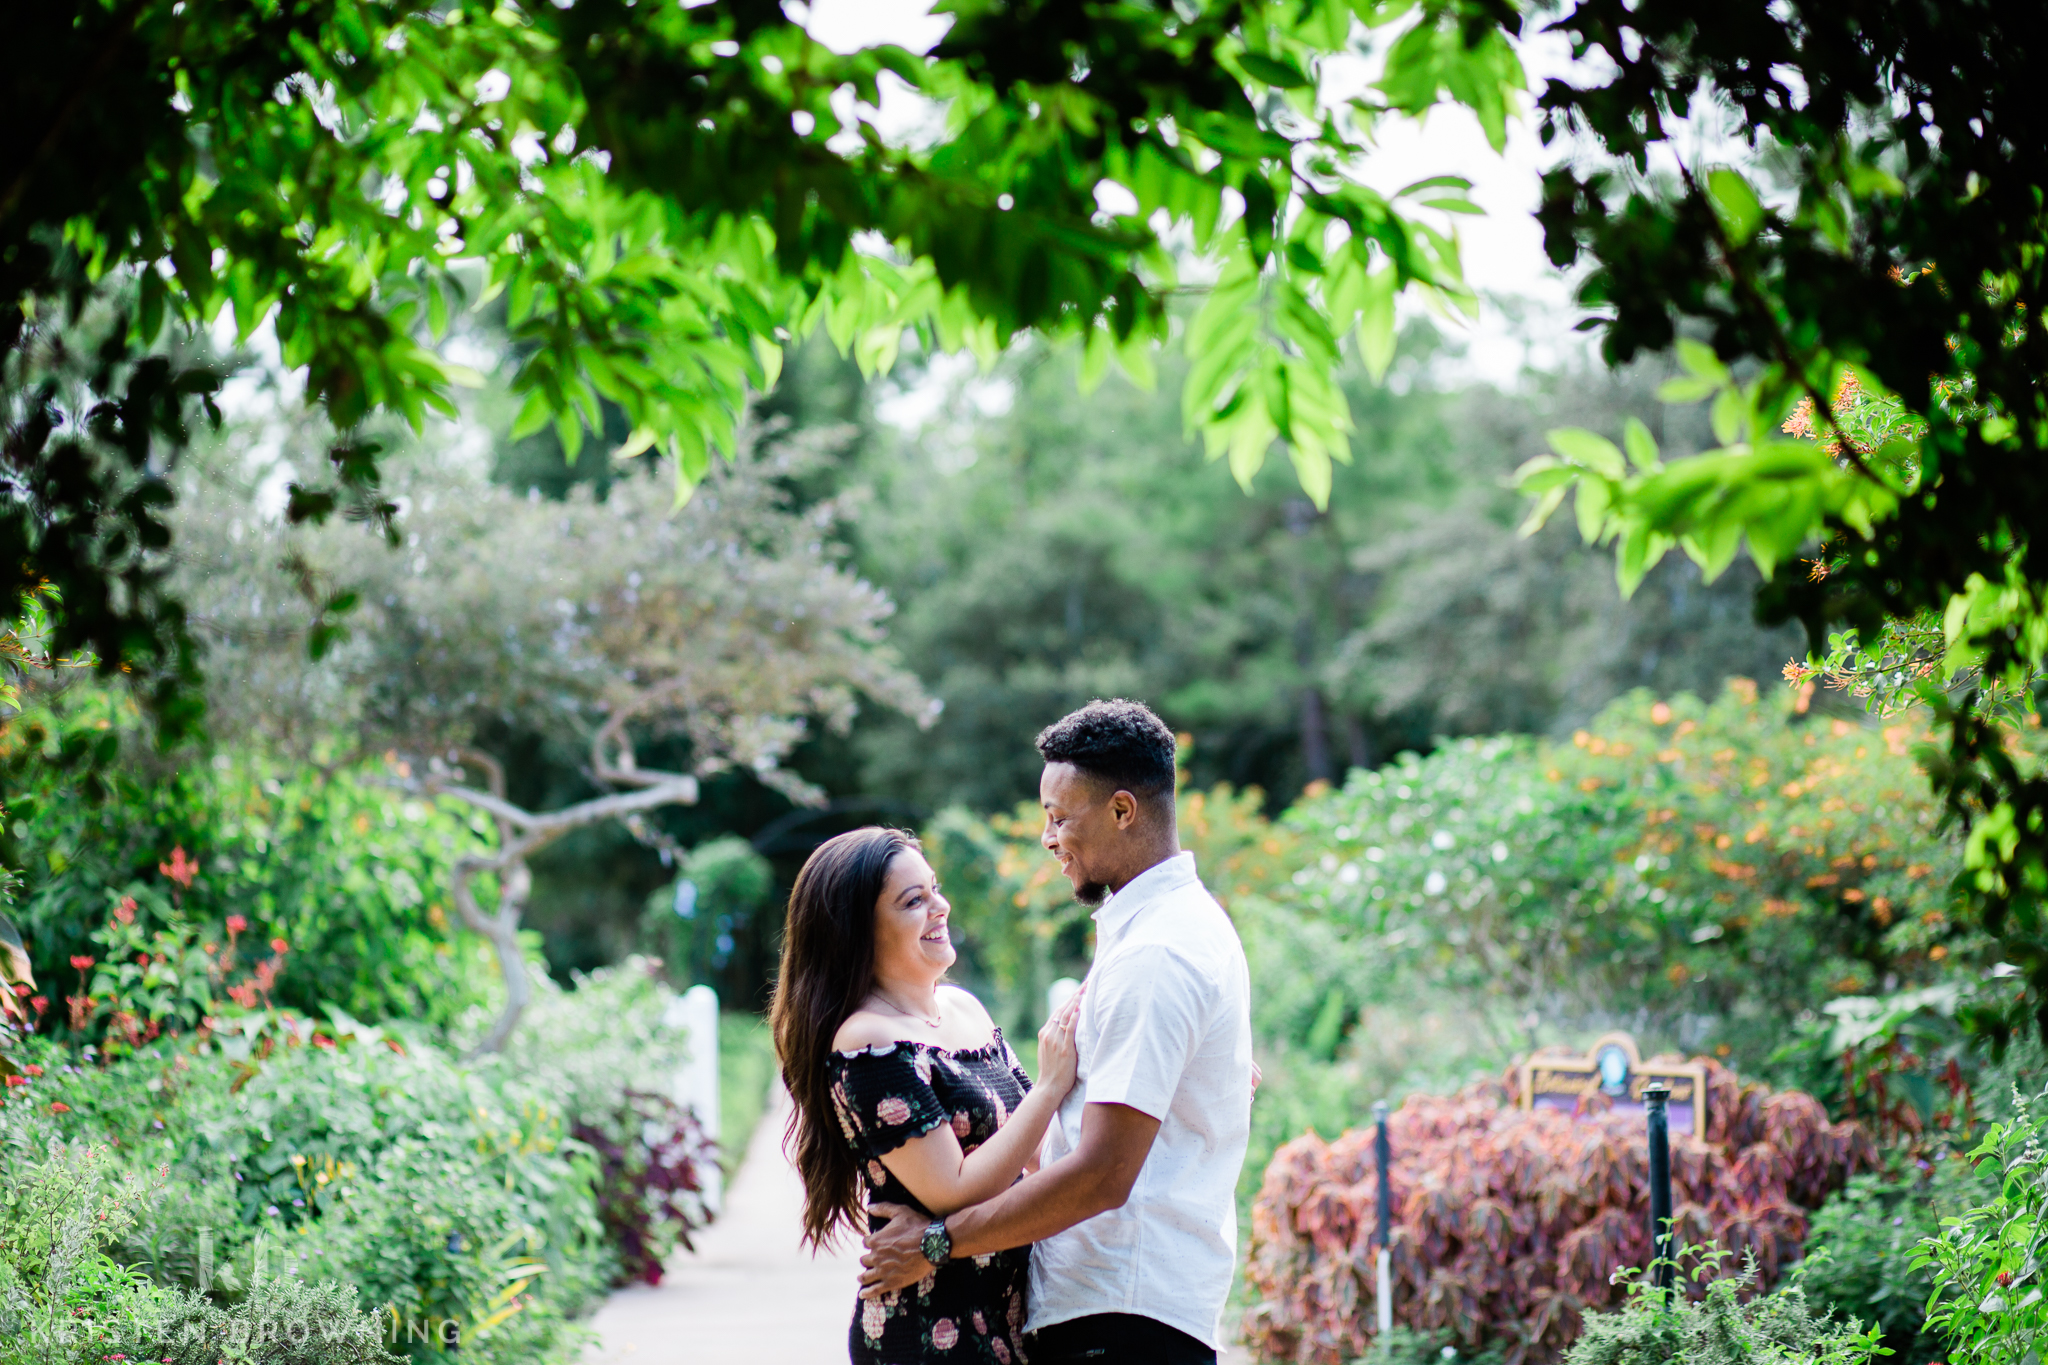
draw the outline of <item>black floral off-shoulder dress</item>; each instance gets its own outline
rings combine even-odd
[[[1005,1123],[1030,1090],[1030,1082],[998,1029],[991,1044],[976,1049],[950,1050],[919,1042],[898,1042],[832,1055],[832,1097],[841,1128],[860,1159],[871,1201],[896,1203],[927,1212],[879,1158],[946,1123],[952,1127],[964,1152],[971,1153]],[[950,1262],[916,1286],[872,1300],[858,1300],[848,1337],[852,1365],[1016,1365],[1021,1359],[1030,1249],[1019,1248]]]

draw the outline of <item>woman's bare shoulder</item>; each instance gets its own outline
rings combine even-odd
[[[835,1051],[848,1052],[909,1040],[903,1036],[900,1022],[874,1011],[859,1010],[845,1020],[834,1035],[832,1046]]]

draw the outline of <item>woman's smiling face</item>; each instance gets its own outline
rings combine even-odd
[[[939,890],[936,875],[920,852],[906,848],[891,860],[886,881],[876,904],[875,927],[876,949],[875,969],[877,978],[911,981],[935,981],[951,967],[958,956],[950,940],[949,921],[951,906]]]

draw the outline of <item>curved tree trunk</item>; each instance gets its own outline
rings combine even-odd
[[[483,771],[493,790],[487,792],[436,780],[429,783],[430,793],[461,799],[489,813],[498,826],[499,846],[491,856],[465,855],[453,867],[452,895],[463,922],[493,945],[508,994],[505,1006],[486,1038],[469,1054],[471,1058],[501,1051],[531,1000],[531,985],[517,936],[532,880],[527,858],[574,829],[670,804],[694,804],[700,794],[697,779],[685,774],[653,773],[637,775],[646,781],[640,790],[592,799],[555,812],[536,814],[512,804],[505,798],[502,769],[485,755],[461,750],[458,761]],[[476,901],[472,879],[485,871],[498,875],[498,902],[495,913],[487,915]]]

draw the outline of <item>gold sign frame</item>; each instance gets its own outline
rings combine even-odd
[[[1519,1107],[1528,1111],[1539,1107],[1579,1113],[1586,1098],[1596,1094],[1606,1095],[1616,1109],[1642,1109],[1642,1088],[1651,1080],[1663,1080],[1671,1090],[1667,1111],[1671,1128],[1704,1138],[1708,1124],[1708,1091],[1705,1065],[1699,1062],[1644,1062],[1632,1034],[1614,1031],[1597,1038],[1583,1054],[1564,1046],[1541,1049],[1521,1063]]]

